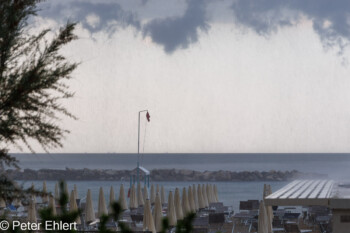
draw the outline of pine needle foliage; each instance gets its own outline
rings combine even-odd
[[[67,80],[72,78],[71,74],[79,64],[68,61],[59,51],[66,45],[77,38],[73,33],[76,23],[68,23],[56,33],[49,30],[43,30],[35,34],[30,32],[28,23],[38,11],[37,5],[41,0],[7,0],[0,2],[0,176],[1,180],[6,180],[6,174],[3,169],[3,165],[18,168],[18,161],[7,153],[9,146],[15,146],[22,149],[23,145],[33,152],[32,143],[38,143],[47,152],[50,148],[62,147],[62,140],[69,130],[63,128],[59,123],[62,117],[76,118],[61,104],[64,100],[73,97],[74,93],[68,90]],[[6,190],[10,187],[4,187],[0,182],[0,190]]]

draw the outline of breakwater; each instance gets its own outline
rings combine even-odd
[[[198,171],[182,169],[152,169],[150,173],[151,180],[156,181],[287,181],[302,178],[327,178],[327,175],[310,173],[303,173],[295,170],[289,171],[277,171],[273,170],[260,172],[261,171],[244,171],[240,172],[230,171]],[[29,169],[19,170],[13,170],[11,169],[7,170],[7,175],[11,178],[17,180],[69,180],[86,181],[91,180],[112,181],[129,180],[130,174],[136,174],[134,170],[124,170],[102,169],[77,169],[67,168],[64,170],[44,169],[36,170]]]

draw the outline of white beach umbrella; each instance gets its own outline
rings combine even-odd
[[[126,200],[125,195],[124,186],[122,183],[120,187],[119,199],[119,201],[118,199],[120,205],[121,205],[122,210],[126,210],[128,209]]]
[[[77,188],[77,186],[78,185],[74,184],[74,194],[76,199],[79,199]]]
[[[163,216],[162,211],[162,206],[160,198],[160,196],[159,192],[157,192],[155,200],[154,214],[153,215],[154,221],[156,232],[160,232],[162,228],[162,220]]]
[[[168,200],[168,204],[167,215],[170,227],[171,226],[175,226],[177,221],[174,205],[173,194],[172,196],[172,191],[169,192]]]
[[[112,205],[115,201],[115,194],[113,186],[111,186],[110,189],[109,204],[109,206],[108,211],[110,215],[113,211],[112,208]]]
[[[188,188],[188,199],[189,205],[191,212],[196,212],[196,211],[193,195],[192,188],[190,185]]]
[[[191,212],[187,195],[186,189],[184,186],[182,194],[182,208],[184,216],[185,216]]]
[[[142,193],[140,181],[137,185],[137,196],[138,206],[144,206],[144,199]]]
[[[272,206],[265,206],[266,211],[267,215],[268,223],[267,221],[268,231],[271,232],[272,232],[272,228],[273,214]],[[271,186],[269,185],[264,184],[263,199],[265,200],[266,197],[272,193],[271,188]]]
[[[33,193],[33,195],[31,195],[31,199],[33,199],[36,204],[37,200],[36,202],[36,197]],[[31,187],[34,191],[35,190],[35,186],[33,182],[32,183]]]
[[[166,203],[165,194],[164,188],[162,184],[161,189],[161,203],[164,204]]]
[[[193,197],[196,211],[198,211],[199,208],[198,197],[196,186],[194,183],[192,186]]]
[[[151,200],[147,199],[144,207],[143,224],[143,231],[151,231],[152,233],[156,233],[155,225],[154,222],[153,217],[151,211],[151,206],[150,201]]]
[[[205,207],[209,207],[209,203],[206,191],[205,184],[202,184],[202,194],[205,206]]]
[[[48,203],[48,195],[47,194],[43,194],[42,199],[42,203]],[[43,193],[47,193],[47,190],[46,181],[43,181],[43,191],[42,189]]]
[[[105,196],[104,195],[103,189],[104,188],[100,187],[99,194],[98,211],[98,215],[99,219],[102,215],[107,215],[108,213],[106,206]]]
[[[209,186],[209,189],[211,197],[213,203],[217,203],[216,202],[214,191],[213,186],[211,183]]]
[[[268,218],[264,203],[264,201],[261,201],[260,204],[259,209],[258,226],[258,233],[269,233],[268,228]]]
[[[175,189],[174,198],[174,203],[175,209],[177,220],[182,220],[184,216],[183,215],[182,206],[181,202],[180,193],[178,188]]]
[[[205,184],[205,194],[207,198],[208,202],[208,204],[212,203],[212,201],[210,195],[209,185],[207,184]]]
[[[74,212],[78,210],[78,208],[75,195],[74,190],[74,188],[71,192],[69,204],[69,210],[70,212]],[[75,221],[77,224],[81,224],[81,221],[79,215]]]
[[[214,195],[217,203],[218,202],[219,202],[218,194],[218,190],[216,184],[214,186]]]
[[[55,198],[52,196],[50,196],[49,199],[49,205],[48,203],[49,208],[50,208],[52,209],[52,213],[55,217],[57,214],[56,209]]]
[[[88,188],[86,200],[85,213],[85,219],[86,223],[88,223],[92,222],[96,220],[95,215],[95,213],[92,200],[91,190],[89,189]]]
[[[57,200],[61,199],[60,198],[59,191],[58,183],[56,183],[55,186],[54,198]]]
[[[150,196],[150,200],[151,204],[154,204],[155,200],[155,191],[154,184],[151,185]]]
[[[134,209],[138,207],[138,203],[136,195],[136,191],[135,186],[133,183],[130,191],[130,201],[129,203],[130,209]]]
[[[204,199],[202,193],[201,185],[199,184],[198,183],[197,190],[198,200],[199,208],[201,209],[205,208],[205,204]]]
[[[72,190],[69,201],[69,210],[72,211],[76,211],[78,209],[77,204],[75,198],[74,190]]]
[[[156,194],[159,193],[160,193],[159,184],[157,184],[156,187]]]
[[[28,211],[27,221],[31,223],[37,223],[36,208],[36,206],[35,199],[31,199],[29,204]]]
[[[149,199],[148,194],[148,190],[146,184],[143,189],[143,198],[145,202],[147,199]]]
[[[136,187],[134,184],[133,189],[133,201],[136,209],[137,208],[138,208],[139,205],[138,204],[137,192]]]

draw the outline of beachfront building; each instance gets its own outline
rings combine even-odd
[[[323,206],[329,208],[332,214],[333,233],[345,233],[350,232],[350,189],[343,185],[337,183],[331,180],[296,180],[277,191],[269,195],[265,199],[265,206]]]

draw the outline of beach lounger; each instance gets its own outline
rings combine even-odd
[[[134,222],[142,222],[143,220],[143,214],[130,214],[131,220]]]

